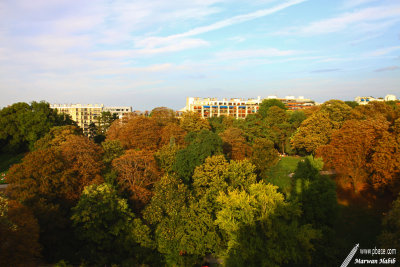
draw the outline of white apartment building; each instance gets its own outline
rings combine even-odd
[[[88,133],[90,123],[96,123],[96,118],[100,116],[102,112],[106,112],[108,111],[112,114],[117,114],[119,118],[123,117],[130,112],[132,112],[132,107],[120,106],[122,107],[106,107],[102,104],[89,104],[85,105],[81,104],[51,104],[50,107],[54,109],[57,109],[59,113],[64,113],[70,115],[72,119],[78,124],[78,126],[82,128],[84,133]]]

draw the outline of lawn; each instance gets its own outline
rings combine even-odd
[[[292,157],[284,157],[274,166],[267,172],[266,176],[265,181],[278,186],[280,191],[284,193],[287,196],[289,196],[291,191],[292,185],[292,179],[289,174],[294,172],[297,166],[297,163],[303,158],[299,157]]]
[[[0,154],[0,184],[2,184],[6,183],[5,179],[3,178],[5,177],[7,173],[9,168],[14,164],[21,162],[22,157],[23,159],[24,154],[7,154],[3,153],[5,154]]]

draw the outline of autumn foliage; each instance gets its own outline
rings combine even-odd
[[[125,149],[141,149],[154,150],[158,148],[160,137],[160,126],[153,119],[140,116],[129,116],[129,117],[117,120],[113,122],[107,133],[107,140],[119,140]]]
[[[139,151],[135,150],[128,150],[125,154],[113,161],[112,165],[118,173],[118,182],[124,189],[128,191],[132,198],[139,207],[147,203],[150,199],[152,195],[152,190],[153,185],[159,178],[159,173],[154,155],[151,151],[143,150]]]

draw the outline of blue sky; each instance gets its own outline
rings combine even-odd
[[[254,0],[250,1],[228,0],[136,0],[129,1],[13,0],[2,0],[0,6],[0,107],[21,101],[45,100],[51,103],[103,103],[107,105],[128,105],[139,110],[151,109],[158,106],[165,106],[176,109],[184,107],[187,96],[212,97],[243,97],[301,95],[321,102],[331,99],[353,100],[357,95],[381,97],[390,93],[400,97],[400,0],[338,0],[334,1],[320,0]]]

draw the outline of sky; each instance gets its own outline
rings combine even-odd
[[[179,109],[185,106],[186,97],[251,98],[273,96],[284,97],[288,95],[301,96],[321,102],[331,99],[352,100],[357,96],[383,97],[388,94],[394,94],[400,99],[400,0],[254,0],[250,1],[234,0],[112,0],[82,1],[60,0],[1,0],[0,5],[0,108],[16,102],[46,101],[52,103],[102,103],[108,106],[132,106],[134,110],[150,110],[155,107],[163,106]]]

